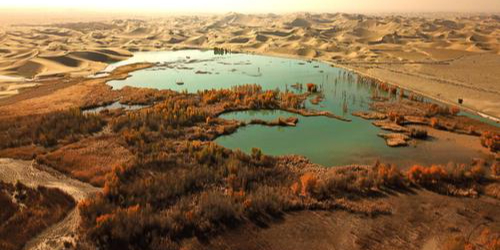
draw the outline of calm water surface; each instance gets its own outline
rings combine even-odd
[[[223,146],[248,152],[254,147],[261,148],[264,153],[271,155],[297,154],[306,156],[314,162],[327,166],[351,164],[369,164],[378,159],[406,166],[416,163],[426,164],[456,162],[469,163],[472,157],[484,157],[483,153],[469,146],[456,145],[450,140],[419,141],[416,146],[401,148],[390,148],[385,145],[385,141],[376,135],[382,131],[367,121],[349,114],[354,111],[368,110],[371,96],[375,89],[369,85],[357,83],[356,76],[343,70],[324,63],[255,55],[240,54],[215,55],[212,51],[185,50],[169,52],[139,52],[129,59],[109,66],[108,71],[122,65],[139,62],[148,62],[159,63],[158,67],[134,72],[125,80],[108,82],[115,90],[126,86],[143,87],[193,92],[206,89],[220,89],[243,84],[259,84],[265,89],[278,89],[282,91],[302,92],[302,90],[293,88],[294,84],[314,83],[319,85],[324,95],[324,100],[318,105],[314,105],[307,101],[306,107],[319,110],[326,110],[350,119],[351,123],[324,117],[306,117],[281,111],[248,111],[228,113],[220,117],[227,119],[247,120],[256,118],[271,120],[281,117],[299,117],[299,122],[296,127],[270,127],[254,125],[241,128],[234,134],[218,138],[216,142]]]

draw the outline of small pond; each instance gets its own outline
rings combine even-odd
[[[132,105],[122,104],[117,101],[110,104],[93,108],[87,109],[82,112],[85,114],[92,113],[94,114],[99,113],[104,110],[113,110],[117,109],[132,110],[137,110],[146,107],[148,107],[148,105]]]

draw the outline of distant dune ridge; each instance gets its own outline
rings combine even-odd
[[[468,93],[470,100],[463,105],[500,117],[500,111],[495,102],[499,100],[500,92],[498,66],[500,62],[500,26],[499,17],[495,15],[445,17],[447,18],[407,16],[373,16],[353,14],[313,14],[303,13],[278,16],[273,14],[259,15],[249,15],[231,13],[224,15],[200,16],[174,16],[148,20],[124,19],[96,22],[60,23],[44,25],[0,26],[0,75],[38,79],[57,76],[75,76],[88,75],[103,69],[111,62],[127,59],[135,51],[168,50],[172,49],[225,47],[232,50],[316,59],[342,66],[370,76],[382,79],[451,102]],[[0,83],[0,96],[12,93],[13,86]]]

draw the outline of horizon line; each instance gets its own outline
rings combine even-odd
[[[67,7],[0,7],[0,12],[9,11],[39,11],[41,12],[49,10],[58,11],[66,11],[68,10],[80,12],[94,12],[96,13],[114,11],[111,13],[126,13],[135,12],[135,14],[145,14],[149,13],[160,14],[168,14],[211,15],[209,14],[217,15],[234,13],[234,14],[257,15],[266,15],[273,14],[277,15],[290,14],[485,14],[496,15],[500,14],[500,11],[450,11],[438,10],[434,11],[424,10],[419,11],[415,10],[410,11],[406,10],[379,11],[375,10],[357,10],[321,11],[284,11],[274,12],[252,11],[245,12],[237,11],[209,11],[205,12],[201,11],[167,10],[158,10],[146,8],[140,8],[141,13],[137,13],[138,9],[118,8],[120,9],[112,8],[89,8]]]

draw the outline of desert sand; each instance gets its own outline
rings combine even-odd
[[[32,23],[21,21],[0,26],[0,98],[17,94],[21,88],[41,84],[46,79],[91,75],[103,69],[110,63],[130,57],[134,51],[170,50],[188,48],[207,48],[220,47],[243,52],[320,60],[333,65],[346,68],[455,105],[460,97],[464,100],[462,108],[471,109],[498,118],[500,117],[500,84],[500,75],[498,69],[500,62],[500,17],[495,15],[473,16],[427,15],[423,17],[388,15],[327,14],[249,15],[230,13],[225,15],[187,16],[167,16],[137,19],[117,19],[92,17],[94,21],[90,18],[63,23],[58,19]]]

